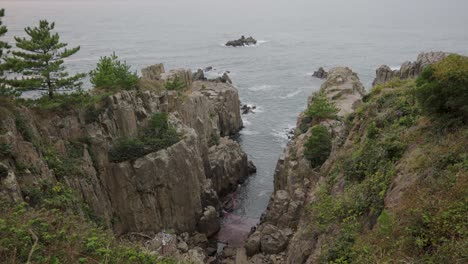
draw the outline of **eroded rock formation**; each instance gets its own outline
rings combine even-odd
[[[373,86],[384,83],[394,78],[406,79],[411,78],[417,77],[428,65],[433,64],[447,57],[451,53],[441,52],[429,52],[425,53],[420,53],[417,58],[417,60],[413,62],[407,61],[402,64],[399,70],[392,70],[389,66],[385,65],[380,66],[376,71],[376,77],[373,82]]]
[[[245,246],[246,252],[250,257],[250,263],[304,263],[305,258],[309,256],[315,245],[308,240],[303,240],[301,236],[303,235],[301,223],[307,221],[304,217],[304,205],[314,197],[317,184],[320,180],[320,174],[311,167],[310,162],[304,156],[304,145],[310,135],[310,129],[304,133],[298,133],[289,144],[284,153],[278,161],[274,178],[274,192],[269,203],[267,210],[262,217],[260,224],[247,240]],[[351,69],[339,67],[331,69],[326,80],[321,89],[330,101],[334,102],[339,111],[338,116],[343,117],[353,112],[359,104],[365,92],[362,84],[357,76]],[[343,142],[343,136],[345,132],[345,123],[337,120],[325,120],[320,123],[327,127],[333,136],[333,147],[332,154]],[[305,113],[302,113],[298,119],[298,126],[304,122]],[[313,95],[309,99],[309,105],[314,99]]]
[[[247,157],[238,144],[226,137],[236,134],[242,127],[238,91],[231,84],[200,81],[192,82],[191,72],[185,70],[165,71],[163,65],[156,65],[143,70],[143,79],[162,83],[178,78],[187,86],[183,91],[152,91],[150,87],[143,91],[123,91],[107,97],[93,109],[75,109],[64,112],[46,112],[24,107],[1,107],[0,141],[10,146],[11,150],[8,155],[0,157],[2,169],[0,195],[14,201],[21,201],[27,197],[27,190],[39,188],[38,183],[42,181],[53,182],[61,181],[76,191],[89,206],[94,214],[119,235],[135,232],[155,234],[164,229],[172,229],[177,232],[192,232],[199,228],[209,236],[217,231],[219,202],[219,197],[236,188],[238,183],[245,179],[250,171]],[[136,137],[153,114],[158,112],[168,112],[170,121],[181,136],[181,141],[167,148],[133,160],[116,163],[110,161],[108,152],[119,139]],[[55,157],[69,158],[72,150],[75,156],[70,170],[58,173],[58,168],[51,165],[51,159]]]
[[[257,39],[256,41],[253,37],[249,37],[245,38],[244,36],[240,36],[242,37],[236,40],[229,41],[225,44],[226,46],[239,47],[253,45],[257,44]]]

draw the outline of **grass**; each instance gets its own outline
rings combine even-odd
[[[58,209],[31,208],[24,203],[14,205],[1,199],[0,204],[0,258],[3,263],[125,263],[152,264],[156,263],[167,264],[178,263],[174,260],[167,259],[148,253],[143,249],[136,245],[129,243],[118,242],[109,231],[103,229],[75,214]]]

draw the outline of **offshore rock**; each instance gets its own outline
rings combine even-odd
[[[325,68],[321,67],[319,69],[312,74],[312,76],[317,78],[322,79],[327,78],[328,74],[324,69]]]
[[[240,36],[242,37],[236,40],[229,41],[225,44],[226,46],[239,47],[253,45],[257,44],[257,40],[256,40],[252,37],[245,38],[244,36]]]

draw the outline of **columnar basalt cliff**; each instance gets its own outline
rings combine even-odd
[[[12,147],[10,153],[1,157],[1,166],[7,170],[7,177],[1,179],[0,195],[11,200],[19,201],[32,199],[29,190],[40,189],[40,182],[63,182],[74,190],[90,207],[93,215],[120,235],[136,232],[152,235],[164,229],[172,229],[178,233],[196,231],[204,212],[212,207],[219,209],[219,197],[233,190],[248,176],[248,159],[238,144],[229,138],[241,129],[240,104],[237,90],[231,84],[200,81],[192,83],[191,73],[185,70],[171,71],[165,74],[163,65],[156,65],[142,71],[144,87],[138,91],[122,91],[109,96],[89,109],[71,109],[61,112],[47,111],[12,105],[0,105],[1,124],[0,142]],[[169,112],[169,121],[180,136],[180,141],[165,149],[130,160],[115,162],[110,159],[109,152],[122,138],[136,137],[148,123],[152,115],[160,112]],[[183,76],[184,89],[177,91],[161,90],[162,85],[175,76]],[[65,172],[61,164],[67,162]],[[220,221],[216,211],[215,220]]]

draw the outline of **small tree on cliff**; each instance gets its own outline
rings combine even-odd
[[[57,90],[74,90],[80,88],[82,83],[79,80],[85,76],[85,74],[70,75],[65,69],[64,60],[79,51],[80,47],[68,49],[66,48],[68,44],[61,42],[58,33],[52,33],[56,23],[50,23],[45,20],[41,20],[38,27],[28,27],[24,29],[29,38],[25,38],[15,37],[16,45],[20,50],[12,52],[13,56],[6,59],[7,68],[12,72],[23,74],[23,79],[12,79],[8,80],[8,84],[22,91],[29,90],[46,90],[50,99],[53,97]]]

